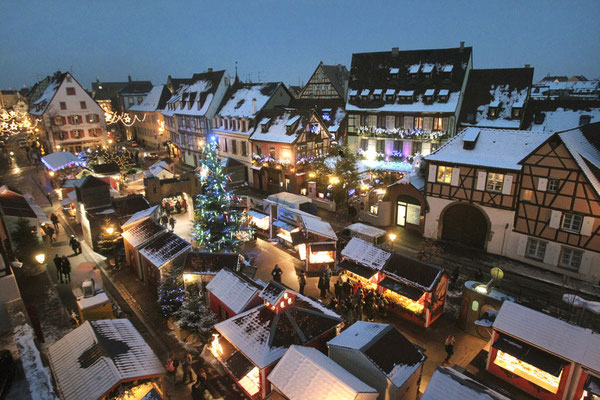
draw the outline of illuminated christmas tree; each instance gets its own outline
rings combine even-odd
[[[178,271],[174,271],[171,275],[166,276],[159,286],[158,291],[158,303],[164,316],[168,318],[176,316],[184,300],[184,288],[182,276]]]
[[[242,226],[242,211],[235,207],[235,195],[227,190],[226,186],[229,180],[228,175],[224,173],[223,168],[217,157],[216,150],[216,139],[212,136],[204,147],[202,161],[198,169],[198,176],[202,183],[203,191],[196,198],[194,224],[192,231],[192,237],[195,245],[203,250],[213,252],[236,252],[241,243],[240,238],[249,233]]]

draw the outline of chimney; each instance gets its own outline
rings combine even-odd
[[[397,47],[393,47],[391,53],[392,57],[397,57],[399,54],[399,48]]]
[[[463,41],[461,41],[460,44],[460,52],[462,53],[464,50],[464,46],[465,42]]]
[[[213,68],[208,68],[208,72],[213,72]]]
[[[252,110],[253,114],[256,114],[257,110],[257,102],[256,98],[253,98],[252,101]]]
[[[525,63],[524,68],[530,68],[530,64],[526,64]]]
[[[128,75],[128,82],[132,82],[132,79],[130,75]]]

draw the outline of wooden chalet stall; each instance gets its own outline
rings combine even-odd
[[[184,264],[187,255],[192,245],[172,232],[166,232],[155,239],[140,249],[139,253],[141,257],[141,264],[145,278],[144,281],[150,287],[157,289],[164,276],[170,274],[170,269],[175,266]]]
[[[312,347],[325,351],[326,342],[334,336],[342,319],[335,313],[322,305],[275,282],[270,282],[262,291],[260,296],[264,303],[243,313],[214,325],[218,333],[209,346],[209,350],[250,398],[255,399],[263,399],[271,390],[271,385],[267,380],[267,376],[285,353],[287,349],[293,345],[300,345]]]
[[[139,220],[136,217],[132,222],[128,221],[126,224],[122,225],[123,232],[122,234],[126,258],[128,264],[141,281],[145,281],[145,275],[142,266],[142,260],[140,254],[140,250],[147,244],[166,233],[166,229],[155,221],[153,217],[147,216]]]
[[[474,400],[479,399],[484,400],[510,400],[511,398],[498,392],[479,381],[479,379],[459,367],[446,367],[440,366],[434,372],[420,400],[460,399],[470,399]]]
[[[580,399],[588,379],[594,373],[597,377],[600,370],[600,335],[590,330],[579,327],[509,301],[504,301],[493,325],[493,336],[487,362],[487,371],[540,399]]]
[[[301,230],[291,233],[292,244],[298,252],[300,259],[306,261],[306,272],[319,272],[327,265],[335,266],[336,260],[336,249],[337,237],[330,224],[319,219],[306,216],[302,216],[302,221]]]
[[[224,268],[220,270],[208,284],[205,289],[209,292],[210,305],[211,309],[218,317],[220,321],[228,319],[241,313],[262,303],[264,301],[258,296],[264,287],[241,273]]]
[[[441,316],[446,298],[448,279],[442,268],[416,260],[398,253],[392,253],[381,249],[359,238],[352,238],[342,251],[342,261],[339,266],[344,276],[354,284],[369,290],[375,290],[383,295],[388,301],[391,311],[408,320],[423,326],[428,327]]]
[[[358,321],[328,342],[329,357],[338,364],[364,382],[377,390],[379,394],[379,399],[388,400],[413,400],[417,398],[421,378],[426,357],[423,350],[411,342],[391,325],[362,321]]]

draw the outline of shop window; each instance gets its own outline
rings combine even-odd
[[[367,151],[368,149],[368,139],[360,139],[360,147],[362,151]]]
[[[536,260],[543,261],[545,254],[547,246],[547,242],[541,240],[529,238],[527,243],[526,256]]]
[[[76,94],[75,89],[74,87],[67,87],[66,90],[66,94],[69,95],[74,95]]]
[[[488,191],[501,192],[502,190],[503,182],[504,178],[504,174],[494,173],[488,173],[487,178],[487,183],[486,188]]]
[[[531,202],[533,199],[533,191],[528,189],[524,189],[522,193],[522,201]]]
[[[60,109],[62,110],[66,110],[67,109],[66,104],[66,102],[60,102],[59,105],[60,105]]]
[[[414,225],[420,225],[420,215],[421,209],[420,205],[403,202],[399,201],[397,204],[397,219],[396,223],[400,226],[405,226],[406,223]]]
[[[579,233],[583,222],[583,218],[581,215],[571,214],[565,213],[563,218],[562,225],[563,230],[575,233]]]
[[[452,168],[447,166],[438,166],[437,181],[439,183],[443,183],[450,184],[451,182],[452,172]]]
[[[549,178],[548,180],[547,191],[551,193],[557,193],[559,188],[560,180],[555,178]]]
[[[422,117],[415,117],[414,122],[414,129],[417,130],[422,130],[423,128],[423,122],[424,118]]]
[[[376,205],[371,205],[369,211],[372,214],[377,215],[378,213],[378,204],[374,204]]]
[[[582,260],[583,256],[583,251],[565,247],[563,247],[561,253],[559,264],[559,266],[574,271],[578,271],[581,265]]]

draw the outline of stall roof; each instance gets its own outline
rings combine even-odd
[[[0,186],[0,206],[4,214],[4,215],[17,217],[32,218],[37,218],[37,215],[31,207],[29,203],[23,195],[11,190],[6,185]]]
[[[126,222],[122,224],[122,228],[128,227],[131,225],[141,221],[150,216],[158,209],[158,205],[151,207],[144,210],[139,211],[133,214]]]
[[[160,268],[168,262],[174,259],[181,254],[187,251],[191,248],[191,244],[172,232],[167,232],[146,245],[140,250],[140,254],[147,258],[152,264],[158,268]]]
[[[209,291],[221,301],[230,309],[237,314],[245,310],[250,302],[263,288],[244,275],[227,269],[222,269],[216,275],[208,284],[205,288]]]
[[[338,263],[338,268],[346,270],[358,275],[366,279],[369,279],[377,272],[372,269],[368,267],[362,265],[349,260],[343,260]]]
[[[391,256],[391,253],[383,250],[368,242],[359,238],[353,237],[348,243],[341,253],[343,257],[377,270],[381,270]]]
[[[306,230],[312,233],[332,239],[337,241],[337,236],[335,232],[329,223],[320,220],[312,217],[302,216],[303,224]]]
[[[297,228],[296,227],[285,222],[281,220],[275,220],[277,221],[273,221],[272,225],[288,231],[288,232],[293,230]]]
[[[409,285],[419,288],[425,291],[432,291],[435,285],[437,284],[443,273],[443,269],[434,265],[417,260],[399,253],[393,253],[383,268],[384,273],[391,276],[397,280]]]
[[[600,372],[600,335],[590,330],[569,323],[509,301],[505,301],[502,306],[493,325],[494,329],[563,358],[580,364],[596,372]]]
[[[385,374],[396,387],[401,387],[406,381],[422,364],[426,358],[422,350],[415,345],[404,336],[392,325],[361,321],[357,322],[328,342],[328,346],[336,346],[349,348],[361,351],[375,366]]]
[[[55,152],[42,157],[42,161],[47,168],[53,171],[65,168],[72,165],[82,165],[85,163],[83,161],[71,153],[70,152],[58,151],[60,152]]]
[[[456,399],[467,400],[510,400],[510,398],[505,396],[486,386],[467,373],[460,372],[453,368],[447,367],[438,367],[433,374],[421,399],[422,400]]]
[[[63,337],[48,348],[48,358],[62,398],[66,400],[77,400],[85,398],[96,399],[103,397],[113,387],[123,381],[131,381],[141,378],[155,377],[164,374],[164,369],[160,361],[129,320],[125,319],[108,319],[110,320],[87,321]]]
[[[300,204],[307,203],[312,203],[312,200],[308,197],[287,192],[279,192],[281,193],[272,194],[267,197],[267,201],[277,204],[282,204],[289,207],[293,208],[297,208]]]
[[[370,393],[369,397],[362,395],[360,399],[376,399],[378,395],[376,390],[360,380],[318,350],[308,347],[292,345],[269,375],[268,379],[276,387],[290,400],[322,399],[353,400],[361,394]]]
[[[349,231],[368,236],[373,237],[377,237],[385,235],[386,231],[378,228],[361,223],[355,223],[346,227]]]
[[[262,219],[268,217],[269,217],[269,215],[259,212],[255,210],[248,210],[247,209],[246,214],[255,218]]]
[[[165,233],[166,229],[151,219],[146,219],[122,233],[122,237],[128,242],[130,243],[132,247],[136,248],[141,246],[153,239]]]

